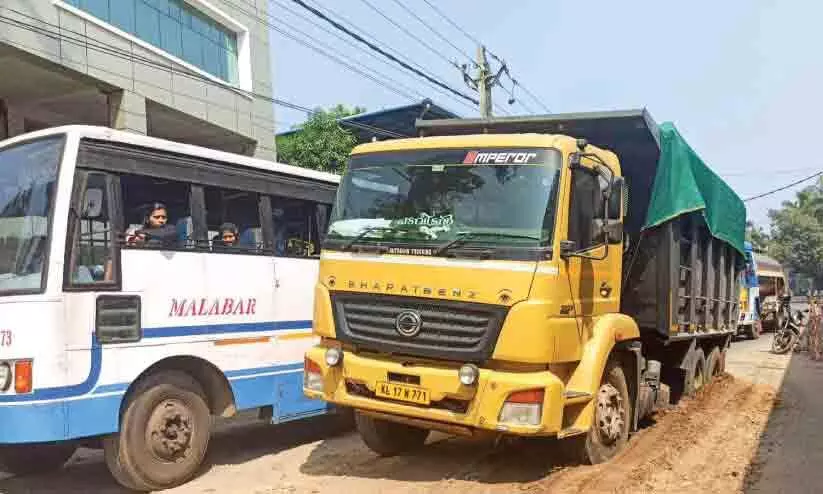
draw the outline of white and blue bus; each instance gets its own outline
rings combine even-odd
[[[100,127],[69,126],[23,135],[0,143],[0,470],[21,473],[60,467],[79,445],[102,445],[109,468],[120,483],[136,490],[160,489],[182,483],[194,476],[206,452],[212,416],[230,417],[240,410],[259,409],[264,417],[280,422],[326,413],[328,405],[302,396],[303,353],[312,345],[311,322],[321,234],[325,231],[339,179],[333,175]],[[152,214],[165,221],[164,236],[153,232]],[[232,229],[235,242],[222,242],[225,228]]]

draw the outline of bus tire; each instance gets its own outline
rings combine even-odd
[[[595,408],[592,426],[586,435],[568,439],[572,444],[571,450],[576,460],[586,464],[598,464],[608,461],[618,454],[624,447],[628,440],[631,421],[631,405],[627,382],[624,371],[616,361],[609,359],[601,379],[601,384],[595,397]]]
[[[202,388],[194,378],[181,371],[163,371],[151,375],[139,382],[131,395],[121,419],[120,432],[103,441],[107,465],[116,480],[129,489],[146,491],[166,489],[183,484],[195,476],[205,456],[210,436],[211,416]]]
[[[375,418],[355,412],[355,422],[357,430],[367,447],[381,456],[388,457],[397,455],[417,448],[423,445],[429,435],[429,430]]]
[[[71,457],[77,448],[73,442],[57,442],[55,443],[47,443],[8,445],[0,446],[0,470],[9,473],[20,476],[44,473],[60,469]]]

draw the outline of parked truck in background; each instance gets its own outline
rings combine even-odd
[[[671,124],[656,125],[646,110],[476,120],[418,121],[422,137],[365,144],[354,149],[339,190],[322,254],[315,295],[314,330],[321,342],[305,354],[304,391],[308,396],[355,409],[358,429],[368,447],[383,455],[393,455],[423,444],[431,429],[465,436],[485,433],[568,438],[565,444],[587,462],[606,462],[622,448],[643,415],[696,390],[722,370],[727,347],[736,330],[740,274],[743,268],[745,209],[739,197],[703,163]]]
[[[758,268],[753,248],[751,242],[744,242],[745,258],[745,267],[741,277],[740,299],[739,304],[738,335],[754,339],[758,338],[762,331],[761,308],[761,303],[759,291],[760,286],[758,278]]]
[[[757,264],[757,277],[759,286],[760,308],[760,319],[765,330],[775,331],[782,325],[784,316],[780,308],[780,299],[787,294],[788,289],[784,269],[778,261],[764,254],[755,252],[754,256]]]

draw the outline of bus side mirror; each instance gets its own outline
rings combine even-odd
[[[82,217],[87,218],[99,218],[102,212],[103,196],[103,190],[98,188],[88,188],[86,191],[82,211]]]

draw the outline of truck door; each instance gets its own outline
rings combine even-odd
[[[618,219],[620,215],[620,200],[606,202],[604,195],[608,182],[588,166],[581,165],[571,170],[570,202],[567,238],[575,243],[575,250],[588,257],[570,257],[565,264],[570,281],[571,299],[570,303],[574,303],[577,317],[582,318],[584,327],[590,327],[592,317],[619,311],[620,273],[620,261],[622,253],[619,245],[604,246],[603,239],[596,237],[593,226],[595,218],[603,218],[608,208],[610,218]]]

